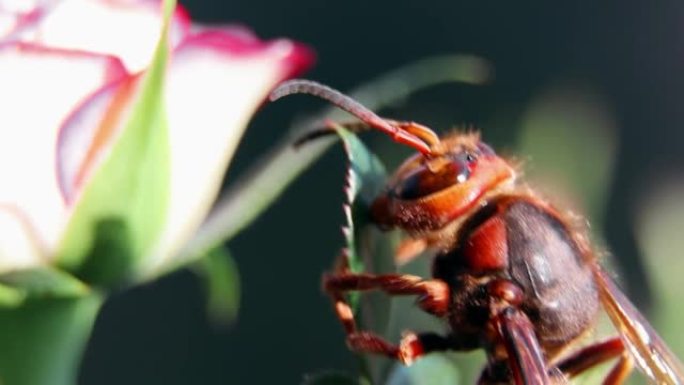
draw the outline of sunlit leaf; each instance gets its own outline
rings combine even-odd
[[[224,248],[218,248],[213,250],[196,265],[196,271],[204,281],[207,298],[207,309],[210,319],[217,324],[221,325],[225,325],[234,321],[238,313],[240,302],[240,278],[237,266],[229,251]]]
[[[106,285],[120,280],[151,247],[164,223],[167,200],[169,177],[169,155],[167,126],[162,100],[162,89],[168,53],[167,33],[170,16],[176,1],[166,1],[164,25],[159,43],[152,62],[144,78],[131,114],[109,156],[92,178],[75,207],[58,252],[60,265],[70,270],[78,270],[89,259],[80,274],[90,281]]]

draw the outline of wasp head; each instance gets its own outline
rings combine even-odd
[[[398,227],[411,232],[422,232],[438,230],[464,216],[481,202],[486,195],[511,186],[516,174],[515,170],[507,161],[500,157],[485,143],[481,142],[478,134],[456,132],[442,138],[431,155],[418,154],[405,161],[392,176],[384,193],[377,198],[372,206],[373,219],[383,227]]]

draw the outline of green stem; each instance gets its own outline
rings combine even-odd
[[[39,298],[29,299],[17,307],[0,309],[0,383],[16,385],[72,385],[76,383],[80,360],[95,320],[98,311],[103,301],[103,297],[95,292],[85,296],[74,298]]]

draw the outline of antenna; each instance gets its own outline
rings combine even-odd
[[[275,101],[283,97],[294,94],[309,94],[326,100],[345,111],[353,115],[369,126],[377,129],[391,136],[396,142],[407,145],[428,156],[434,154],[433,145],[439,144],[438,136],[431,130],[424,126],[418,126],[421,131],[415,135],[383,119],[373,112],[355,100],[341,92],[319,83],[313,81],[301,79],[294,79],[282,83],[270,94],[269,99]],[[437,138],[435,143],[433,139],[430,144],[426,140],[427,138]]]

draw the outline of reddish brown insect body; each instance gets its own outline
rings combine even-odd
[[[634,307],[615,287],[599,265],[581,227],[516,180],[516,170],[474,134],[453,133],[440,139],[428,128],[415,123],[382,119],[336,91],[309,81],[294,80],[283,84],[273,93],[272,100],[291,93],[310,93],[325,98],[360,118],[366,125],[391,134],[395,140],[421,151],[401,165],[390,180],[384,193],[375,200],[371,208],[373,220],[383,228],[401,227],[409,236],[401,250],[409,250],[414,254],[427,247],[437,250],[431,279],[405,275],[353,274],[344,267],[324,278],[324,287],[334,300],[336,311],[348,334],[347,342],[353,350],[386,355],[408,364],[431,351],[486,349],[488,362],[479,380],[480,384],[558,384],[592,367],[611,359],[618,360],[603,383],[620,384],[630,374],[634,363],[656,384],[683,384],[684,376],[680,363]],[[417,295],[419,306],[427,312],[447,320],[450,327],[449,335],[407,333],[397,346],[371,332],[358,330],[344,294],[350,291],[374,290],[382,290],[391,295]],[[601,306],[611,318],[620,336],[568,354],[568,348],[593,327]]]

